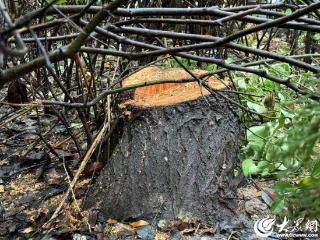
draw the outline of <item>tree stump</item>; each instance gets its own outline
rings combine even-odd
[[[171,220],[179,218],[198,219],[212,223],[232,216],[234,206],[231,198],[234,194],[239,182],[234,170],[239,166],[239,143],[240,127],[239,120],[232,106],[226,101],[220,97],[210,95],[204,88],[201,93],[197,82],[190,83],[170,83],[140,88],[135,91],[133,99],[127,100],[122,106],[128,115],[121,129],[121,137],[110,158],[96,183],[94,192],[90,196],[88,206],[94,206],[106,217],[120,220],[133,219],[167,219]],[[191,78],[183,69],[162,70],[156,67],[150,67],[133,75],[125,80],[124,86],[141,82],[169,79]],[[226,86],[212,76],[207,82],[213,87],[219,89]],[[203,70],[193,72],[198,75],[203,74]]]

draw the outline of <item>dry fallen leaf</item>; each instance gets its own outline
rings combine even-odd
[[[181,231],[182,236],[183,235],[189,235],[195,233],[196,229],[194,228],[188,228]]]
[[[96,161],[92,163],[88,163],[86,167],[83,172],[83,174],[87,176],[91,176],[94,172],[100,172],[104,167],[105,165],[106,164],[100,161]]]
[[[5,191],[4,185],[0,185],[0,193],[6,192]]]
[[[122,224],[123,223],[119,223],[117,224],[113,227],[112,228],[112,233],[118,236],[123,236],[123,235],[127,236],[129,235],[131,236],[136,234],[134,233],[136,233],[134,229],[128,225]]]
[[[213,235],[215,234],[217,229],[215,228],[216,229],[212,228],[203,228],[205,229],[201,229],[197,232],[201,235]]]
[[[20,232],[26,234],[30,233],[34,231],[34,228],[32,227],[28,227],[24,229]]]
[[[37,110],[36,112],[35,110],[31,112],[29,116],[32,117],[38,116],[37,115]]]
[[[156,240],[169,240],[169,235],[166,233],[162,233],[160,232],[156,234],[155,239]]]
[[[138,220],[140,221],[137,221],[129,223],[130,226],[134,228],[137,228],[148,225],[150,224],[148,222],[143,220]]]
[[[115,225],[114,224],[118,223],[117,220],[113,219],[108,219],[107,222],[107,224],[111,225]]]
[[[255,191],[255,196],[258,197],[259,197],[263,194],[262,193],[261,191],[257,191],[256,193]]]

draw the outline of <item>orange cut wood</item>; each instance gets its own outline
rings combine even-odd
[[[123,104],[128,105],[133,105],[141,107],[152,107],[173,105],[179,103],[187,101],[195,100],[202,95],[207,95],[211,94],[203,87],[200,87],[197,81],[193,82],[183,83],[166,83],[142,87],[135,89],[133,99],[128,100]],[[154,81],[169,80],[179,80],[193,77],[183,69],[181,68],[162,69],[156,66],[150,66],[139,71],[126,78],[123,82],[123,87],[126,87],[141,83],[146,83]],[[213,76],[209,77],[206,77],[205,81],[213,88],[218,90],[223,89],[228,85],[227,81],[220,80]],[[198,69],[193,71],[192,71],[197,77],[205,74],[208,72]]]

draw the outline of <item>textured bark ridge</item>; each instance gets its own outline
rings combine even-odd
[[[203,97],[197,100],[164,107],[142,109],[138,108],[132,108],[132,120],[124,123],[122,136],[103,172],[96,183],[95,190],[89,201],[89,205],[95,205],[106,218],[125,219],[131,218],[152,219],[196,218],[213,223],[218,220],[225,219],[232,216],[232,207],[231,200],[226,198],[232,197],[238,182],[234,176],[234,168],[238,165],[239,145],[239,122],[237,117],[225,101],[210,96],[210,107]]]

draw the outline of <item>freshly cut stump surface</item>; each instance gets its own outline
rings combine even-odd
[[[99,210],[106,219],[111,218],[120,220],[131,219],[147,219],[151,220],[184,218],[200,220],[212,224],[224,219],[232,218],[234,206],[232,200],[239,183],[239,178],[234,177],[234,173],[239,164],[239,143],[240,127],[239,120],[234,108],[226,101],[218,96],[211,96],[205,89],[199,90],[199,84],[195,83],[164,84],[136,89],[132,99],[127,100],[122,105],[125,111],[130,113],[130,118],[126,118],[115,136],[120,136],[119,142],[98,179],[87,205]],[[156,67],[150,67],[131,76],[123,82],[126,87],[137,83],[160,80],[191,78],[183,69],[172,69],[162,70]],[[224,88],[226,84],[217,79],[212,77],[206,80],[213,88],[218,89]],[[194,74],[203,75],[205,71],[197,70]]]
[[[197,81],[193,82],[183,83],[167,83],[148,86],[137,88],[134,93],[134,98],[131,100],[126,102],[125,104],[143,107],[151,107],[166,106],[188,101],[195,100],[202,95],[206,96],[210,94],[204,87],[200,88]],[[152,66],[141,70],[124,80],[123,85],[125,87],[146,82],[166,80],[177,80],[189,78],[193,77],[182,68],[162,69],[156,66]],[[212,76],[204,79],[213,89],[224,89],[228,84],[228,82],[220,80]],[[192,72],[199,77],[207,73],[208,72],[198,69]]]

